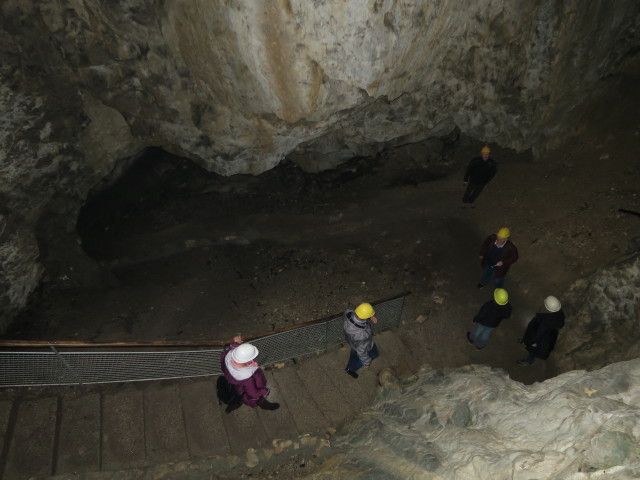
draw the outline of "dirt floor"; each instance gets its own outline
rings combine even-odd
[[[433,150],[433,143],[407,145],[387,150],[375,158],[354,159],[338,169],[309,175],[288,162],[263,175],[223,178],[204,171],[192,163],[155,150],[136,163],[117,184],[87,205],[78,224],[85,250],[113,273],[113,286],[100,291],[72,291],[64,288],[64,278],[50,284],[4,337],[104,341],[162,340],[226,340],[237,334],[252,334],[329,316],[363,301],[374,301],[408,291],[400,334],[419,362],[440,368],[479,362],[506,369],[513,378],[528,383],[554,375],[553,358],[525,369],[514,362],[526,354],[516,341],[547,294],[560,297],[573,281],[597,270],[625,252],[633,238],[640,235],[640,218],[617,210],[640,211],[638,147],[640,130],[634,79],[622,79],[612,95],[577,113],[584,121],[556,150],[533,162],[529,152],[519,153],[492,144],[492,156],[498,163],[498,174],[478,199],[476,209],[461,208],[464,169],[470,158],[476,155],[483,143],[464,137]],[[464,337],[478,308],[492,296],[492,288],[476,289],[481,272],[477,253],[484,238],[506,225],[521,256],[505,280],[515,314],[495,331],[486,349],[478,352]]]

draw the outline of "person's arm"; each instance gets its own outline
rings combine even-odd
[[[503,257],[500,261],[496,263],[497,266],[501,266],[503,265],[507,267],[514,263],[518,260],[518,253],[517,249],[513,243],[509,242],[505,249],[505,253]]]
[[[465,170],[464,179],[463,178],[464,184],[467,184],[470,178],[471,168],[473,163],[473,159],[472,159],[467,166]]]

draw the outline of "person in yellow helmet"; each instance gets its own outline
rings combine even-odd
[[[491,278],[495,276],[495,288],[502,288],[504,284],[504,279],[512,264],[518,260],[518,251],[516,246],[509,239],[510,235],[510,229],[506,227],[501,227],[496,234],[489,235],[482,244],[479,254],[483,270],[483,274],[477,287],[482,288],[490,282]]]
[[[369,367],[372,361],[380,355],[373,339],[373,332],[370,324],[379,322],[371,304],[367,303],[361,303],[353,310],[348,308],[343,315],[344,320],[343,327],[346,341],[351,348],[348,363],[345,369],[346,373],[354,378],[358,378],[356,371],[362,367]]]
[[[467,341],[473,345],[475,342],[476,349],[480,350],[485,347],[493,330],[498,327],[502,320],[510,318],[512,313],[512,307],[509,302],[509,297],[507,291],[500,288],[494,290],[493,298],[482,305],[478,313],[473,319],[474,327],[471,331],[466,332]]]
[[[465,191],[463,195],[462,204],[463,208],[469,205],[473,208],[475,207],[474,202],[484,188],[493,178],[497,172],[497,167],[496,163],[490,156],[491,149],[485,145],[481,150],[479,156],[472,158],[465,171],[464,178]]]

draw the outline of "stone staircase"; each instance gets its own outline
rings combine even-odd
[[[359,380],[352,379],[344,371],[348,354],[347,348],[287,363],[283,368],[269,368],[266,372],[271,392],[270,399],[282,405],[276,412],[243,407],[227,415],[216,399],[215,385],[217,377],[123,384],[0,391],[0,478],[10,480],[120,471],[147,470],[159,465],[201,462],[205,460],[219,472],[241,466],[249,469],[286,451],[287,447],[299,449],[304,444],[317,448],[337,429],[369,405],[378,390],[377,373],[389,366],[399,375],[411,373],[410,357],[396,333],[388,331],[375,336],[381,355],[369,369],[362,369]]]

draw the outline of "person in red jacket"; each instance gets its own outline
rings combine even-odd
[[[491,278],[495,275],[495,288],[502,288],[504,284],[504,279],[511,265],[518,260],[518,251],[515,245],[509,240],[510,234],[509,228],[503,227],[495,234],[489,235],[484,241],[479,254],[481,261],[483,272],[480,282],[477,284],[477,288],[482,288],[490,282]]]
[[[279,408],[280,404],[269,402],[266,398],[270,392],[267,386],[267,381],[263,371],[254,360],[258,356],[259,352],[255,346],[249,343],[242,343],[241,336],[235,336],[233,342],[220,358],[221,369],[228,382],[234,387],[237,400],[227,406],[225,412],[229,413],[244,404],[252,408],[259,408],[267,410],[275,410]]]

